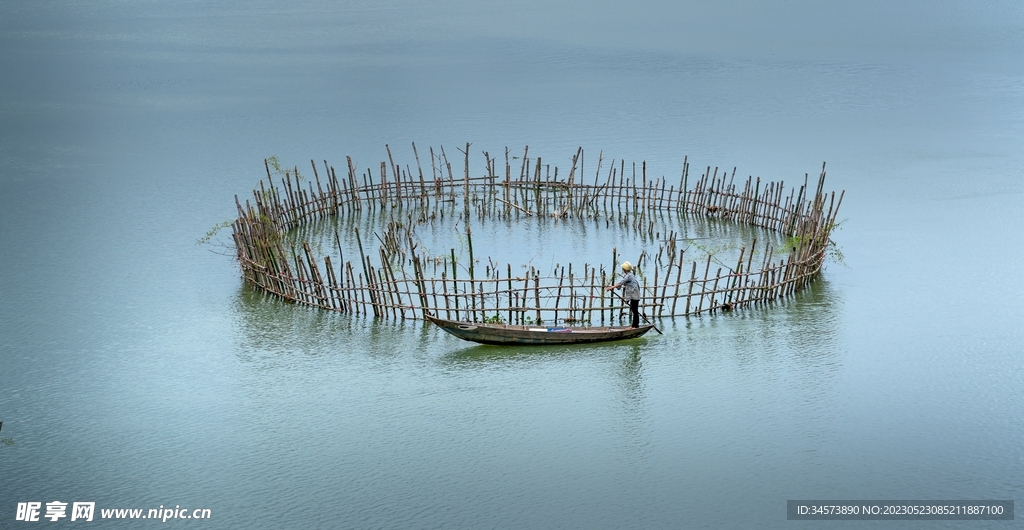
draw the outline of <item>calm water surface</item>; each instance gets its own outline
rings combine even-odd
[[[786,499],[1021,499],[1024,492],[1024,283],[1021,272],[1024,183],[1024,14],[1018,4],[868,3],[833,8],[810,2],[605,5],[493,5],[452,2],[437,5],[318,3],[296,5],[10,2],[0,8],[0,436],[16,442],[0,448],[0,528],[14,528],[18,501],[95,501],[98,508],[210,507],[213,519],[170,524],[219,528],[764,528],[806,526],[785,520]],[[710,165],[793,184],[828,161],[828,188],[847,190],[837,240],[845,257],[801,295],[770,307],[660,322],[665,334],[620,344],[522,350],[468,345],[415,322],[380,322],[294,307],[246,289],[232,259],[194,241],[234,213],[233,196],[249,194],[270,154],[303,169],[311,158],[342,166],[348,154],[365,168],[385,158],[388,143],[402,162],[412,164],[411,142],[450,149],[473,141],[474,168],[483,168],[482,151],[529,150],[564,168],[579,145],[586,149],[589,175],[597,155],[647,162],[649,174],[677,179],[685,154],[697,172]],[[631,256],[643,248],[616,231],[567,226],[562,238],[512,238],[498,226],[492,249],[545,267],[614,246]],[[99,528],[133,528],[156,523],[107,520],[90,523]],[[928,522],[897,527],[964,527],[964,522]],[[1013,522],[974,522],[969,527],[1011,527]]]

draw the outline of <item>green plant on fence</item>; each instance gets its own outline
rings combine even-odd
[[[834,231],[839,230],[846,221],[846,219],[841,221],[829,223],[826,227],[824,234],[828,238],[823,251],[825,258],[831,261],[845,266],[845,261],[844,254],[835,242],[830,236]],[[805,242],[804,237],[800,235],[788,236],[777,252],[782,253],[786,253],[800,249]]]
[[[803,237],[800,235],[788,236],[781,246],[777,251],[780,253],[785,253],[795,251],[801,247],[803,243]]]
[[[523,322],[527,325],[543,325],[543,320],[541,319],[533,320],[533,318],[528,315],[524,315]]]
[[[827,233],[829,236],[828,242],[825,250],[826,258],[845,267],[846,266],[844,254],[834,240],[831,239],[831,236],[834,231],[840,230],[847,219],[841,221],[830,223],[827,227]]]
[[[207,231],[205,235],[196,241],[196,245],[202,245],[210,242],[215,235],[222,229],[228,227],[232,225],[234,221],[232,220],[225,220],[215,225],[209,230]]]
[[[300,181],[304,178],[297,168],[297,166],[290,170],[282,169],[279,159],[276,155],[271,155],[266,160],[268,165],[272,170],[272,175],[282,175],[280,174],[288,175],[289,173],[293,174],[296,180]]]
[[[279,197],[276,187],[271,187],[262,191],[261,196],[264,203],[273,204]]]
[[[825,250],[825,258],[835,263],[846,266],[844,254],[835,242],[830,239]]]
[[[265,250],[271,255],[275,254],[274,246],[282,239],[282,235],[270,218],[265,215],[256,213],[256,209],[250,209],[250,214],[256,217],[262,226],[262,232],[265,234],[266,240],[265,244],[270,246]],[[226,220],[215,225],[201,238],[196,241],[196,245],[202,245],[210,243],[219,231],[233,225],[234,220]],[[219,246],[225,250],[224,255],[232,255],[226,250],[232,248],[232,245],[226,244],[218,240]],[[265,243],[257,243],[261,246]]]
[[[490,317],[485,317],[482,321],[482,323],[495,324],[503,324],[506,322],[504,318],[497,314]]]
[[[275,155],[271,155],[266,160],[267,164],[272,170],[271,175],[294,174],[297,180],[301,181],[303,177],[296,166],[291,170],[285,170],[281,168],[279,158]],[[207,231],[205,235],[196,241],[197,246],[209,243],[216,235],[219,231],[232,225],[235,220],[226,220],[216,224]],[[266,202],[272,202],[271,199],[276,198],[277,189],[272,186],[262,192],[262,199]],[[265,227],[270,228],[272,224],[266,216],[259,214],[260,221]],[[264,230],[269,234],[276,234],[277,230]],[[275,243],[278,238],[272,235],[271,243]],[[221,244],[225,247],[229,246]]]
[[[275,174],[281,172],[281,166],[280,168],[279,158],[275,155],[270,155],[266,160],[269,166],[274,170]]]

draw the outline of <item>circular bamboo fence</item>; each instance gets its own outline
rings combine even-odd
[[[316,164],[311,161],[314,179],[301,180],[297,170],[278,172],[276,181],[267,163],[267,177],[244,203],[235,197],[238,215],[232,226],[237,256],[245,281],[256,288],[295,303],[346,313],[391,319],[422,318],[425,313],[458,320],[522,323],[558,322],[585,324],[617,320],[625,308],[621,300],[603,288],[616,283],[618,252],[611,251],[611,266],[570,264],[554,274],[543,274],[536,268],[517,274],[491,267],[479,272],[474,264],[470,215],[511,219],[538,216],[617,219],[640,231],[654,231],[656,222],[647,220],[648,213],[669,212],[682,216],[722,219],[766,229],[787,237],[786,251],[780,253],[768,242],[755,262],[757,239],[740,249],[735,265],[712,268],[712,255],[689,261],[678,234],[669,232],[656,253],[642,254],[636,266],[644,271],[641,310],[653,317],[693,315],[769,302],[791,295],[807,285],[821,272],[843,194],[824,191],[824,164],[816,183],[807,181],[787,189],[782,182],[762,182],[760,178],[735,181],[735,168],[731,176],[710,167],[690,184],[688,159],[684,163],[678,186],[664,178],[648,179],[644,162],[639,175],[625,176],[625,163],[612,164],[603,180],[601,156],[593,183],[582,181],[583,149],[576,151],[568,175],[561,178],[525,149],[515,177],[506,147],[504,175],[498,175],[497,160],[485,152],[486,173],[471,177],[467,143],[461,179],[455,177],[443,147],[437,156],[431,147],[431,175],[426,178],[414,143],[417,172],[395,163],[388,146],[388,160],[380,163],[377,182],[372,171],[357,173],[350,156],[341,178],[325,160],[322,179]],[[290,230],[328,217],[370,210],[394,217],[373,249],[358,227],[352,227],[359,251],[358,259],[346,261],[340,255],[317,258],[307,241],[287,241]],[[470,258],[464,260],[453,252],[439,263],[420,250],[413,229],[399,220],[412,209],[424,213],[461,204]]]

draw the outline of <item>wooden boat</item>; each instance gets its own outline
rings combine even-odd
[[[589,343],[621,340],[642,336],[654,327],[647,324],[638,328],[620,327],[586,327],[572,328],[560,326],[490,324],[463,322],[442,319],[427,314],[425,318],[445,331],[461,339],[489,345],[548,345]]]

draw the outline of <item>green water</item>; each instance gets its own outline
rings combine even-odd
[[[17,502],[92,501],[100,508],[209,507],[212,520],[168,523],[211,528],[769,528],[806,524],[786,521],[786,499],[1015,499],[1024,491],[1021,264],[1024,77],[1018,4],[890,3],[824,6],[806,2],[758,3],[553,5],[305,3],[291,7],[215,3],[196,5],[10,2],[0,6],[0,385],[0,436],[15,440],[0,450],[0,528],[14,528]],[[415,321],[379,321],[300,308],[245,288],[234,260],[195,243],[212,226],[235,215],[233,195],[246,196],[264,174],[263,159],[273,154],[291,166],[326,159],[339,168],[350,154],[362,168],[386,159],[385,143],[409,163],[412,143],[492,152],[525,146],[566,168],[577,146],[618,159],[648,161],[648,174],[676,180],[686,154],[693,168],[738,166],[738,174],[796,183],[828,161],[827,189],[847,189],[836,239],[845,257],[803,293],[772,306],[661,322],[664,333],[620,344],[518,350],[469,345]],[[537,221],[480,227],[480,253],[511,264],[610,260],[609,248],[638,255],[646,243],[613,228],[573,222],[552,230]],[[87,523],[100,528],[132,528],[156,523],[109,519]],[[427,244],[445,251],[454,246],[449,234]],[[980,522],[978,527],[1011,527],[1013,522]],[[898,527],[935,527],[935,522],[902,523]]]

